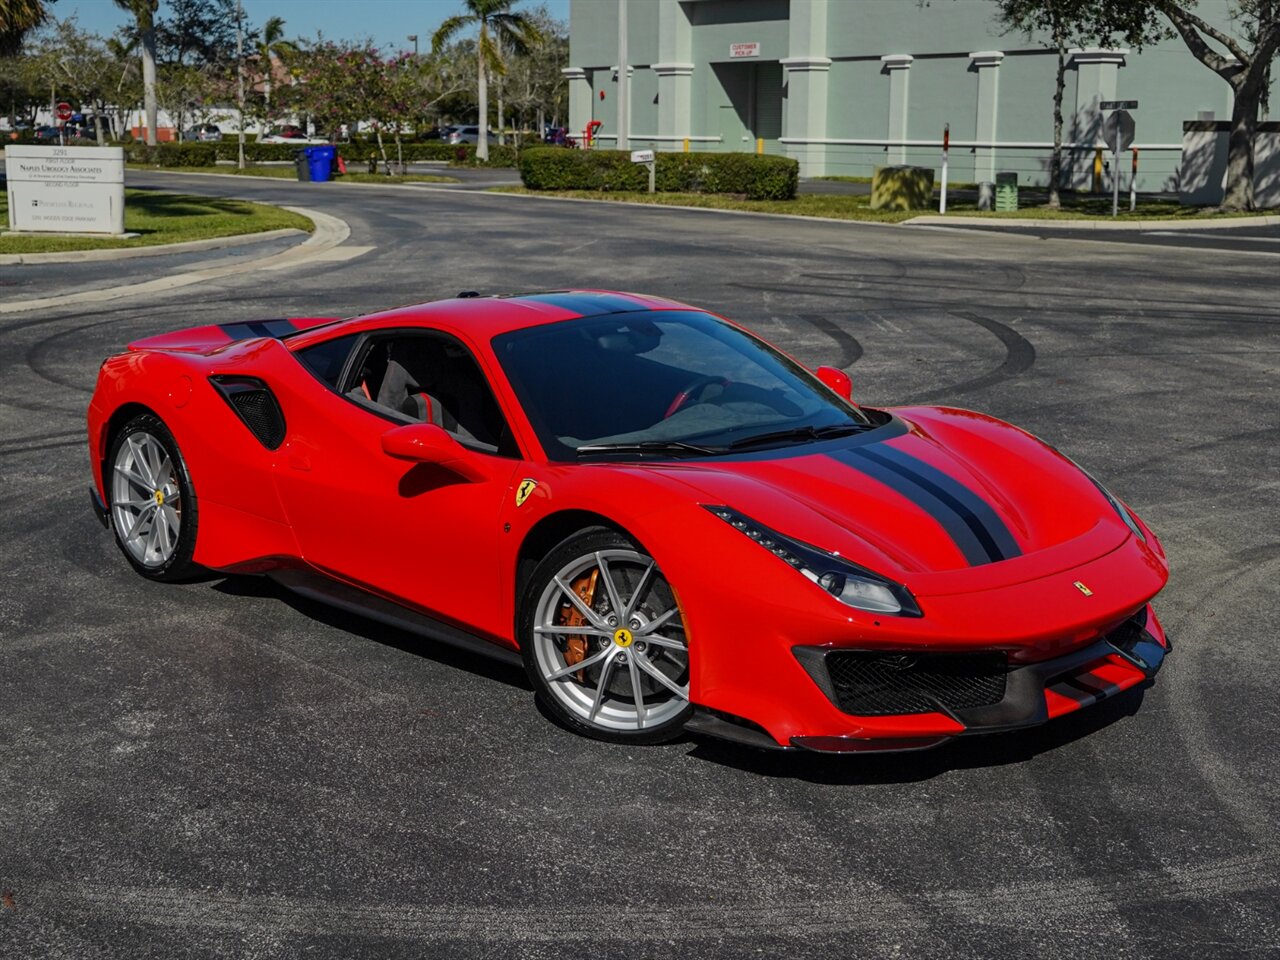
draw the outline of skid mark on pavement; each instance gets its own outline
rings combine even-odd
[[[839,350],[839,357],[831,364],[841,369],[846,369],[857,361],[863,354],[863,349],[858,340],[839,325],[824,316],[816,314],[801,314],[801,318],[829,337]]]
[[[996,336],[1004,346],[1006,353],[1004,361],[996,368],[975,378],[933,390],[912,398],[911,403],[922,403],[952,397],[958,394],[980,390],[1023,374],[1035,364],[1036,350],[1032,343],[1010,327],[991,318],[968,312],[954,311],[949,315],[967,320],[987,330]]]

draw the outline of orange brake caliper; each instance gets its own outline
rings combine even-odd
[[[600,570],[596,569],[587,576],[583,576],[571,585],[573,590],[588,608],[592,606]],[[581,662],[586,658],[589,646],[587,638],[577,634],[569,636],[564,655],[566,665],[573,665]],[[578,627],[585,626],[590,622],[572,603],[565,601],[562,605],[562,625]],[[585,682],[584,671],[579,671],[576,675],[579,682]]]

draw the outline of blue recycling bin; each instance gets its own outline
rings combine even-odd
[[[332,180],[332,169],[336,156],[336,148],[332,146],[312,146],[305,149],[310,174],[310,178],[314,183]]]

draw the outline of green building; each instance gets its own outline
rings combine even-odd
[[[1016,171],[1022,183],[1046,183],[1051,143],[1056,54],[1042,38],[1001,32],[994,3],[981,0],[648,0],[627,0],[628,147],[638,149],[713,151],[763,151],[797,158],[803,176],[869,175],[877,165],[906,163],[939,168],[944,127],[950,124],[950,180],[993,181],[997,171]],[[1177,189],[1184,121],[1228,120],[1231,109],[1230,86],[1196,60],[1176,37],[1137,52],[1121,49],[1076,49],[1070,53],[1064,98],[1065,186],[1088,187],[1105,117],[1098,105],[1107,99],[1137,100],[1135,145],[1140,149],[1139,189]],[[599,120],[599,146],[614,147],[618,133],[619,0],[570,0],[570,123],[576,133]],[[1229,28],[1227,0],[1201,0],[1196,11],[1210,21]],[[1279,69],[1271,102],[1280,104]]]

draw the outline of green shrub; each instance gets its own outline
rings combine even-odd
[[[238,156],[238,141],[232,137],[216,142],[193,142],[167,143],[148,148],[144,143],[125,144],[127,162],[169,167],[213,166],[217,161],[236,161]],[[457,165],[476,165],[475,146],[465,144],[451,145],[440,141],[402,143],[399,154],[406,163],[429,161],[447,162]],[[298,152],[311,144],[247,142],[245,146],[245,159],[249,163],[294,161]],[[339,154],[346,163],[367,163],[371,155],[376,156],[380,166],[382,159],[375,139],[362,139],[336,145]],[[514,147],[491,145],[489,167],[516,167],[520,154]],[[388,160],[393,163],[398,159],[395,142],[387,139],[384,143]]]
[[[777,156],[736,153],[657,153],[654,187],[660,192],[694,192],[738,194],[754,200],[794,199],[798,186],[798,164],[796,160]],[[620,151],[577,150],[554,147],[529,148],[520,154],[520,173],[526,187],[537,190],[643,191],[648,188],[648,172],[644,165],[631,163],[629,153]]]
[[[201,167],[214,165],[218,157],[218,145],[211,143],[201,143],[197,142],[160,144],[152,147],[140,142],[124,144],[126,162],[144,164],[163,167]]]

